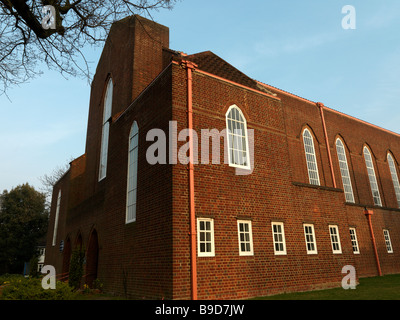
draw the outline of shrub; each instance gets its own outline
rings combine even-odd
[[[0,286],[4,284],[7,284],[15,280],[18,280],[25,279],[22,275],[18,274],[4,274],[0,275]]]
[[[63,282],[57,281],[56,284],[56,289],[43,289],[41,283],[41,279],[35,278],[25,278],[15,277],[10,280],[5,282],[7,282],[3,289],[2,295],[2,299],[7,300],[72,300],[77,297],[77,293],[67,284]]]
[[[69,284],[72,288],[77,289],[81,288],[80,287],[81,281],[83,274],[83,265],[85,253],[83,249],[77,249],[72,252],[71,261],[70,260],[69,280]]]

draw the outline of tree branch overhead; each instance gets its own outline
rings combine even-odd
[[[134,1],[120,0],[42,0],[38,1],[32,0],[0,0],[0,94],[5,93],[8,88],[22,83],[42,73],[36,69],[38,62],[44,61],[50,69],[58,70],[63,76],[80,76],[89,80],[91,76],[88,63],[81,49],[88,45],[94,46],[103,44],[107,36],[112,23],[132,14],[149,14],[149,10],[166,9],[172,8],[177,0],[138,0]],[[43,6],[53,6],[55,23],[51,28],[44,28],[42,23],[46,16],[42,13]]]

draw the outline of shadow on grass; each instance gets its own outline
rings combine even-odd
[[[400,274],[388,275],[380,277],[362,278],[359,279],[359,283],[355,289],[350,289],[346,290],[341,287],[337,288],[324,290],[296,293],[281,294],[272,296],[255,298],[255,300],[400,300]]]

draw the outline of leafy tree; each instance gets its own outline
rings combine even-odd
[[[38,62],[45,62],[49,68],[58,70],[65,75],[90,77],[89,67],[82,49],[87,45],[101,45],[105,40],[112,22],[133,14],[150,14],[149,11],[161,8],[171,9],[176,0],[138,0],[132,1],[122,0],[0,0],[0,83],[4,84],[0,90],[4,93],[8,86],[18,84],[28,80],[38,73],[35,69]],[[45,6],[51,5],[54,11],[43,10]]]
[[[24,262],[29,261],[35,255],[38,242],[47,232],[48,213],[45,209],[45,195],[37,191],[28,184],[23,184],[9,191],[5,190],[0,196],[1,203],[0,214],[0,272],[18,273],[22,272]]]

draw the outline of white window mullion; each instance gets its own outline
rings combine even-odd
[[[320,181],[319,176],[315,150],[314,145],[313,138],[309,130],[307,129],[306,128],[303,132],[303,138],[305,153],[310,185],[311,184],[316,185],[320,185]]]
[[[364,157],[367,169],[373,200],[375,205],[380,206],[382,206],[382,204],[378,185],[375,172],[373,163],[370,151],[367,147],[364,147]]]
[[[210,257],[215,256],[214,233],[214,220],[210,218],[197,218],[197,233],[198,255],[200,257]]]
[[[239,251],[239,255],[242,256],[246,256],[253,255],[253,247],[252,232],[251,221],[242,220],[238,220],[237,223],[238,229]]]
[[[358,254],[360,253],[359,248],[356,232],[356,229],[354,228],[349,228],[350,236],[353,252],[354,254]]]
[[[55,246],[56,242],[57,233],[58,229],[59,213],[60,212],[61,196],[61,190],[59,190],[57,199],[56,210],[55,217],[54,228],[53,233],[52,246]]]
[[[400,187],[397,172],[395,163],[393,158],[391,154],[389,152],[387,157],[390,171],[393,184],[397,201],[399,208],[400,206]]]
[[[317,254],[317,248],[314,230],[314,225],[312,224],[305,224],[303,225],[304,229],[305,240],[306,246],[307,254]]]
[[[284,224],[280,222],[272,222],[272,231],[273,239],[274,251],[275,255],[286,255],[286,245],[284,229]]]
[[[127,192],[126,215],[126,223],[128,223],[136,221],[137,193],[138,164],[138,142],[139,132],[138,127],[136,121],[132,125],[129,137],[128,165],[127,184]]]
[[[100,151],[99,177],[99,181],[106,177],[107,165],[108,152],[109,130],[110,125],[109,120],[111,116],[112,112],[112,106],[113,84],[112,79],[109,79],[104,100],[104,102],[102,128],[101,144]]]
[[[250,169],[250,159],[248,150],[249,150],[248,142],[247,125],[245,118],[242,112],[236,105],[232,105],[228,110],[226,114],[226,120],[228,147],[228,155],[229,165],[235,167],[247,169]]]
[[[333,253],[336,254],[342,253],[340,241],[339,232],[338,227],[335,225],[330,225],[329,228],[329,232],[331,241],[332,249]]]
[[[393,250],[390,237],[389,230],[385,229],[383,231],[384,235],[384,238],[388,254],[389,253],[393,253]]]
[[[343,187],[345,195],[346,202],[354,203],[355,202],[354,197],[351,180],[350,174],[348,166],[346,154],[344,146],[341,140],[338,138],[336,141],[336,146],[339,164],[342,179]]]

